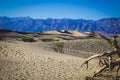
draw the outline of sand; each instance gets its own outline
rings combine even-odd
[[[49,50],[45,50],[44,47],[40,46],[40,44],[39,43],[19,42],[20,41],[13,42],[9,42],[1,41],[0,44],[0,80],[85,80],[85,77],[88,75],[93,75],[91,74],[95,71],[93,70],[96,69],[97,65],[95,66],[91,66],[90,69],[86,70],[84,68],[80,68],[81,64],[85,59],[84,58],[76,57],[64,54],[58,53],[52,51],[50,52]],[[96,62],[94,60],[92,64]]]
[[[67,33],[63,30],[60,32],[53,30],[55,31],[49,31],[43,32],[43,34],[56,35],[66,35],[76,37],[87,37],[89,36],[85,34],[77,31],[71,30],[67,32],[69,33]]]
[[[81,37],[87,37],[89,36],[85,34],[77,31],[71,31],[73,30],[69,31],[72,35],[72,36]]]
[[[55,34],[53,35],[63,34],[55,30],[53,31],[47,31],[42,33],[45,34]]]
[[[99,68],[100,68],[97,63],[98,63],[98,61],[97,59],[93,59],[89,64],[90,65],[88,69],[86,71],[86,66],[80,67],[84,60],[85,62],[86,58],[94,54],[92,53],[96,53],[95,54],[104,52],[109,51],[112,49],[109,47],[100,40],[96,39],[79,39],[81,40],[77,40],[62,42],[64,45],[62,51],[64,53],[57,52],[52,48],[54,43],[55,42],[31,42],[13,41],[10,40],[6,41],[0,41],[0,80],[85,80],[86,76],[92,76],[95,71]],[[74,50],[80,51],[78,52],[71,52],[72,48]],[[86,54],[84,53],[91,54],[87,56],[86,55]],[[65,50],[66,48],[70,50]],[[110,74],[112,73],[107,73]],[[103,79],[98,79],[101,80]],[[81,55],[82,53],[82,57]]]

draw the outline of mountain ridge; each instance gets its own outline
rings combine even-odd
[[[12,18],[4,16],[5,17],[0,17],[0,29],[7,29],[15,31],[24,32],[42,32],[55,30],[59,31],[64,30],[76,30],[80,32],[84,32],[93,31],[104,33],[111,34],[120,34],[120,18],[104,18],[97,20],[93,20],[77,19],[71,19],[67,18],[61,19],[54,19],[50,18],[44,19],[34,19],[28,16],[26,17],[14,17]]]

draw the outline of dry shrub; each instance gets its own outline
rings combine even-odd
[[[36,41],[34,37],[24,37],[22,38],[17,38],[17,40],[27,42],[35,42]]]
[[[63,53],[63,51],[64,43],[60,42],[58,42],[53,45],[53,49],[57,52]]]
[[[41,39],[42,42],[48,42],[57,41],[57,40],[46,38],[45,39]]]

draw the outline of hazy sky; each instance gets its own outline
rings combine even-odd
[[[120,17],[120,0],[0,0],[0,16],[17,17],[29,16],[33,18],[43,18],[41,19],[50,18],[66,18],[81,19],[94,19],[94,20],[102,18],[115,17]]]

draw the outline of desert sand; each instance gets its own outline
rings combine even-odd
[[[47,31],[42,33],[45,34],[52,34],[56,35],[59,34],[63,34],[55,30],[53,31]]]
[[[83,33],[77,32],[79,31],[71,31],[73,30],[69,31],[72,35],[73,36],[77,36],[80,37],[78,36],[85,37],[89,36]]]
[[[90,72],[88,71],[84,72],[84,71],[81,67],[80,69],[81,64],[84,60],[84,58],[81,58],[72,56],[59,53],[58,53],[47,51],[40,46],[40,43],[39,46],[35,43],[31,43],[17,42],[12,43],[6,42],[0,42],[0,80],[84,80],[84,79],[86,75],[90,75]],[[91,73],[93,73],[92,70]],[[93,70],[93,67],[92,68]]]
[[[54,47],[54,45],[59,42],[43,42],[39,41],[35,42],[26,42],[20,41],[13,39],[1,40],[0,43],[0,80],[86,80],[86,76],[92,76],[96,69],[100,68],[98,64],[98,60],[96,59],[91,60],[89,64],[90,65],[88,69],[86,71],[86,66],[84,65],[81,69],[81,65],[86,59],[86,58],[92,55],[105,52],[111,50],[111,48],[99,39],[83,39],[64,41],[59,41],[60,44],[63,44],[62,49],[59,50],[61,51],[56,52]],[[110,74],[112,73],[108,73],[106,74]],[[102,80],[104,79],[100,79],[98,80]]]

